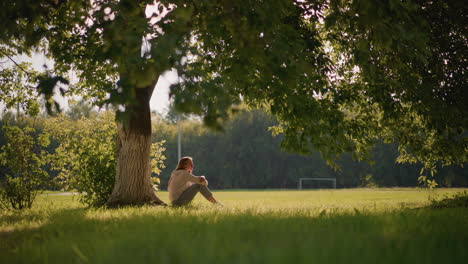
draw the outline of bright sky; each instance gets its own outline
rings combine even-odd
[[[155,110],[160,113],[164,113],[169,104],[169,85],[177,83],[177,75],[176,71],[168,71],[161,75],[151,98],[150,104],[151,110]]]
[[[175,70],[173,71],[167,71],[162,75],[161,75],[151,98],[150,104],[151,110],[154,110],[160,113],[165,113],[169,104],[169,85],[173,83],[177,83],[177,74]],[[19,58],[19,61],[31,61],[34,68],[39,71],[42,71],[44,63],[46,63],[50,69],[53,65],[53,62],[45,59],[45,57],[41,55],[35,55],[31,58],[23,57]],[[67,100],[59,97],[54,98],[60,103],[63,108],[67,108]],[[75,80],[71,80],[72,83]]]

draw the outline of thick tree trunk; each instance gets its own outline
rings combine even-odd
[[[165,204],[155,194],[150,177],[151,169],[150,159],[151,139],[151,120],[149,103],[154,85],[148,87],[136,89],[136,98],[138,102],[136,105],[130,106],[132,111],[130,118],[126,124],[118,123],[117,150],[116,178],[113,191],[107,202],[108,207],[114,207],[128,205],[136,205],[151,204],[158,205]]]

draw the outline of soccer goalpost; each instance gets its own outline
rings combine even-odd
[[[333,188],[336,189],[336,178],[300,178],[299,181],[299,190],[302,190],[303,185],[303,181],[332,181],[333,185]]]

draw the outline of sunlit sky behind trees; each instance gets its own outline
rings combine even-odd
[[[161,75],[151,98],[150,104],[151,110],[163,114],[167,112],[169,104],[169,88],[170,84],[178,82],[177,75],[176,71],[168,71]],[[32,56],[33,57],[21,56],[20,58],[16,58],[15,62],[31,62],[34,69],[40,72],[44,71],[45,64],[50,70],[53,66],[53,62],[49,60],[43,54],[37,53]],[[68,100],[71,98],[63,98],[57,92],[55,96],[54,96],[64,110],[68,108]],[[158,7],[154,5],[148,5],[145,10],[147,15],[152,14]],[[0,102],[0,113],[4,112],[6,107]],[[11,66],[12,63],[10,61],[6,61],[1,63],[5,66]],[[76,79],[71,78],[69,82],[74,83]],[[165,9],[163,13],[165,15],[167,11]]]
[[[176,71],[168,71],[160,77],[152,96],[150,102],[151,110],[163,114],[167,112],[169,103],[169,87],[171,83],[177,83],[177,75]],[[22,61],[31,63],[35,70],[40,71],[44,71],[44,65],[45,63],[49,69],[53,66],[53,62],[47,59],[41,54],[36,54],[31,57],[24,56],[17,59],[18,62]],[[68,100],[71,98],[63,98],[57,92],[55,96],[56,99],[64,110],[68,108]],[[5,106],[0,102],[0,113],[5,111]],[[73,83],[77,80],[72,78],[70,81]],[[9,61],[4,64],[12,64]]]

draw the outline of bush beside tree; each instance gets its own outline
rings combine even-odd
[[[16,126],[3,125],[4,136],[7,142],[0,150],[0,158],[1,174],[5,174],[0,183],[0,208],[7,209],[18,209],[31,208],[38,193],[41,187],[43,188],[47,181],[48,175],[45,169],[49,156],[45,149],[50,143],[49,136],[46,132],[35,135],[36,129],[28,127],[20,128]]]
[[[109,198],[112,192],[115,180],[116,162],[115,158],[116,152],[116,147],[115,142],[117,134],[117,129],[115,123],[115,115],[110,112],[105,112],[98,115],[94,118],[87,118],[83,117],[77,120],[67,117],[61,116],[49,119],[46,123],[46,131],[51,134],[52,138],[58,141],[59,145],[52,156],[52,169],[57,171],[58,175],[55,181],[65,190],[77,190],[80,194],[80,201],[90,206],[99,206],[104,205]],[[153,185],[159,182],[156,176],[164,166],[163,162],[165,158],[164,153],[163,142],[152,143],[152,151],[151,155],[152,163],[152,181]]]

